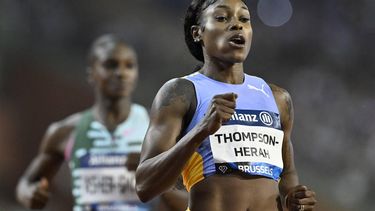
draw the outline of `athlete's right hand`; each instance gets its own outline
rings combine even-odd
[[[203,126],[205,129],[210,135],[213,134],[221,127],[222,123],[228,121],[234,113],[236,105],[237,94],[233,93],[226,93],[224,94],[216,95],[212,98],[211,103],[208,109],[202,122]]]
[[[46,178],[42,178],[42,179],[34,183],[30,184],[28,190],[24,192],[23,200],[22,200],[25,205],[29,208],[34,209],[40,209],[44,208],[48,201],[49,197],[49,184],[47,179]]]

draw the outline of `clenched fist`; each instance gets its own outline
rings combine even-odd
[[[24,186],[23,190],[19,197],[19,200],[27,207],[33,209],[39,209],[44,208],[48,201],[49,197],[49,184],[47,179],[46,178],[42,178],[42,179],[36,182],[30,184],[26,186]]]
[[[201,124],[206,130],[210,135],[213,134],[221,127],[222,123],[228,121],[234,113],[236,105],[237,94],[233,93],[224,93],[226,94],[215,95],[212,99],[206,114],[205,115],[204,119],[202,120]]]
[[[290,190],[286,197],[286,205],[289,211],[309,211],[313,210],[314,207],[317,201],[316,202],[315,196],[315,192],[302,185],[298,185]]]

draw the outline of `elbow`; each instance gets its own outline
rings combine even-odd
[[[147,189],[142,187],[142,185],[136,184],[136,192],[141,202],[145,203],[151,200],[153,197]]]
[[[145,183],[144,179],[142,179],[140,167],[139,165],[136,171],[136,182],[135,189],[139,199],[144,203],[145,203],[151,200],[153,197],[150,190],[150,187],[146,184]]]

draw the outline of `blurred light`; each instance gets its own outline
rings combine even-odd
[[[291,4],[289,0],[259,0],[258,3],[257,8],[257,12],[259,17],[264,24],[269,26],[276,27],[282,26],[284,24],[288,22],[292,15],[293,11],[293,9]]]

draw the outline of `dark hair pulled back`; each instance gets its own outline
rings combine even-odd
[[[195,42],[192,36],[191,29],[192,25],[199,25],[200,23],[200,19],[203,11],[210,5],[216,2],[218,0],[193,0],[187,10],[184,21],[184,26],[185,42],[191,54],[198,60],[204,63],[204,59],[202,47],[200,42]]]

